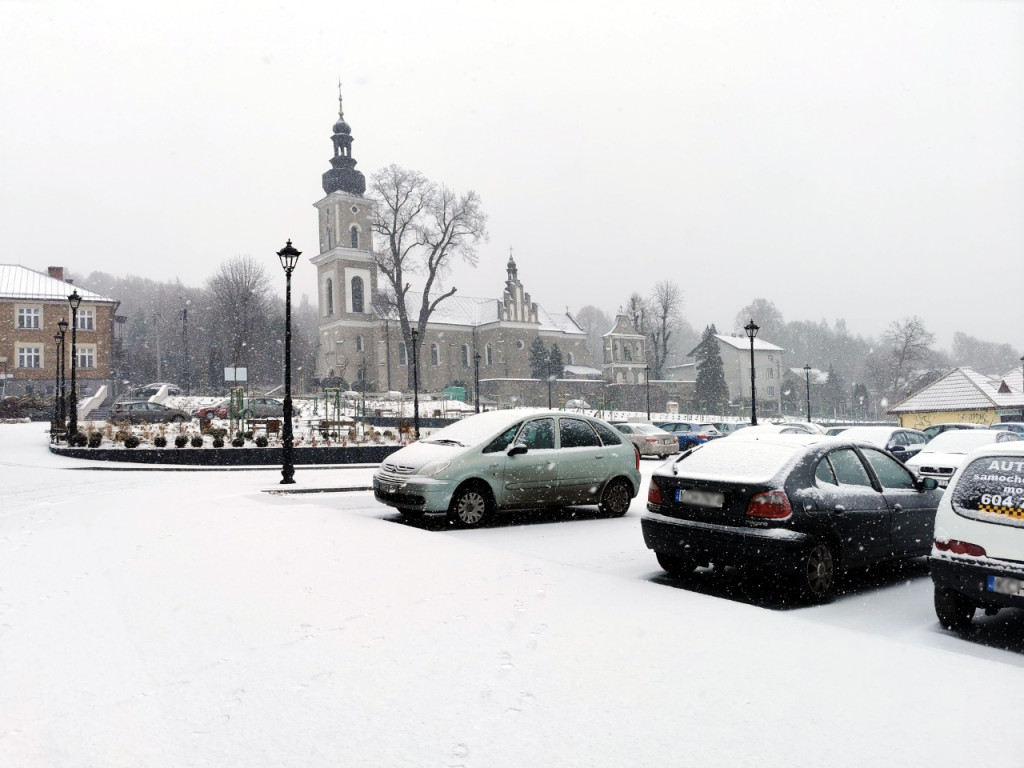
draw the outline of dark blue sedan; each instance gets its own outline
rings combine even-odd
[[[723,436],[723,434],[713,424],[689,422],[674,421],[672,422],[656,422],[655,426],[673,434],[677,437],[679,449],[684,450]]]

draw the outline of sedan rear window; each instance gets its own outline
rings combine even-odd
[[[993,523],[1024,527],[1024,456],[987,456],[972,461],[963,471],[953,493],[951,503],[953,510],[962,516]]]

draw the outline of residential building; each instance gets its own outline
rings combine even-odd
[[[8,395],[32,393],[53,394],[59,362],[55,337],[61,318],[71,324],[71,310],[67,298],[76,289],[82,300],[77,312],[76,349],[77,361],[76,378],[80,396],[94,394],[99,387],[113,383],[114,317],[119,302],[82,289],[65,280],[63,267],[49,267],[46,274],[18,265],[0,265],[0,361],[5,369],[5,390]],[[65,338],[65,382],[70,386],[72,330],[69,325]]]
[[[1009,421],[1024,421],[1024,395],[1021,369],[1015,369],[1002,376],[990,377],[965,367],[954,369],[936,381],[911,395],[888,410],[888,413],[897,415],[901,427],[921,429],[937,424],[964,422],[988,425]]]

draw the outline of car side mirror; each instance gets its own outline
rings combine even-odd
[[[936,479],[929,477],[919,479],[918,487],[922,491],[928,491],[938,489],[938,483]]]
[[[516,443],[508,448],[507,455],[510,457],[527,453],[528,449],[527,445],[520,443]]]

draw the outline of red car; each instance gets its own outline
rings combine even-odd
[[[196,409],[192,412],[192,416],[201,420],[215,418],[222,419],[227,418],[230,402],[230,398],[225,398],[217,403]]]

